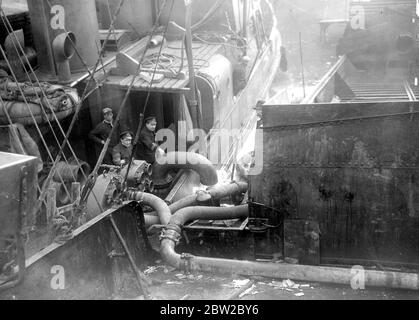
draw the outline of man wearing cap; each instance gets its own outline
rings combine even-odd
[[[102,148],[110,134],[113,127],[114,126],[113,121],[113,112],[111,108],[106,107],[102,111],[104,120],[95,127],[88,135],[90,139]],[[115,131],[112,136],[109,144],[108,149],[103,160],[103,163],[108,164],[112,164],[112,150],[114,146],[118,143],[117,138],[117,134]]]
[[[155,141],[155,134],[157,123],[155,116],[150,116],[145,119],[145,125],[142,129],[140,133],[137,152],[137,157],[139,160],[143,160],[149,163],[153,164],[156,160],[156,151],[160,155],[164,154],[164,152]]]
[[[133,135],[131,131],[125,131],[121,133],[120,138],[120,143],[117,144],[113,149],[112,154],[113,164],[115,165],[122,166],[126,164],[130,161],[132,150],[132,145]]]

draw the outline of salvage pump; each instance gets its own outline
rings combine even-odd
[[[104,170],[102,174],[98,176],[94,185],[87,199],[87,217],[90,219],[115,205],[120,204],[123,200],[127,200],[127,195],[129,191],[136,191],[153,193],[154,189],[154,185],[152,178],[153,169],[151,164],[141,160],[133,160],[130,166],[126,165],[125,167],[110,165],[103,165],[101,166]],[[126,178],[126,185],[123,184]]]

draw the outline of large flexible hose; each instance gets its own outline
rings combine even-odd
[[[356,276],[352,269],[344,268],[313,266],[289,264],[266,263],[194,256],[187,254],[179,254],[175,252],[175,247],[180,238],[181,227],[187,222],[196,218],[211,219],[230,219],[248,216],[248,207],[246,205],[230,208],[189,207],[180,210],[171,218],[162,235],[160,253],[163,259],[172,266],[187,271],[220,273],[229,274],[238,274],[246,276],[260,276],[283,279],[289,279],[330,283],[349,285],[354,281]],[[398,289],[419,290],[419,274],[410,273],[362,270],[359,271],[366,286],[385,287]]]
[[[198,205],[209,200],[218,200],[228,196],[231,196],[244,193],[248,190],[248,184],[245,182],[233,182],[231,183],[218,185],[211,187],[206,190],[198,191],[196,194],[190,195],[175,202],[169,205],[169,208],[172,215],[182,208],[194,206]],[[149,226],[160,223],[159,216],[156,212],[145,213],[145,222],[146,226]]]
[[[153,179],[156,183],[160,180],[164,180],[169,170],[190,169],[195,171],[200,175],[200,180],[203,185],[210,186],[217,184],[218,180],[217,173],[212,163],[208,159],[201,155],[197,153],[187,152],[169,152],[164,156],[158,159],[154,165],[153,172]]]
[[[139,192],[140,191],[134,192],[128,192],[128,199],[130,200],[139,201],[153,208],[157,212],[158,216],[160,222],[165,225],[169,223],[171,216],[170,210],[168,206],[165,201],[158,197],[154,195],[149,193]]]
[[[163,231],[160,249],[160,253],[165,261],[177,268],[181,268],[183,261],[181,255],[175,252],[174,248],[180,238],[180,233],[183,226],[186,222],[197,219],[234,219],[248,216],[248,205],[240,205],[242,206],[230,207],[189,207],[181,209],[171,217],[170,222]]]

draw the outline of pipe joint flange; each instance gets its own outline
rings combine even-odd
[[[168,224],[163,228],[167,230],[172,230],[180,234],[182,230],[181,226],[180,226],[176,224]]]
[[[196,192],[196,198],[198,202],[204,202],[209,201],[212,197],[211,193],[207,190],[199,190],[197,191]]]
[[[159,238],[160,241],[167,239],[173,241],[175,244],[176,245],[178,244],[181,238],[180,232],[179,232],[176,230],[168,228],[164,228]]]

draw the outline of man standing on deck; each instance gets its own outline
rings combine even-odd
[[[143,160],[153,165],[156,160],[156,152],[159,156],[164,155],[164,152],[155,141],[155,134],[157,123],[156,116],[150,116],[145,119],[145,125],[142,129],[140,133],[138,145],[137,156],[138,160]]]
[[[111,108],[106,107],[102,111],[104,120],[95,127],[89,134],[89,138],[98,145],[101,147],[101,151],[106,141],[109,136],[114,125],[113,122],[113,112]],[[112,152],[113,148],[118,142],[117,137],[118,133],[115,131],[111,138],[107,151],[103,160],[103,164],[113,164],[112,159]]]

